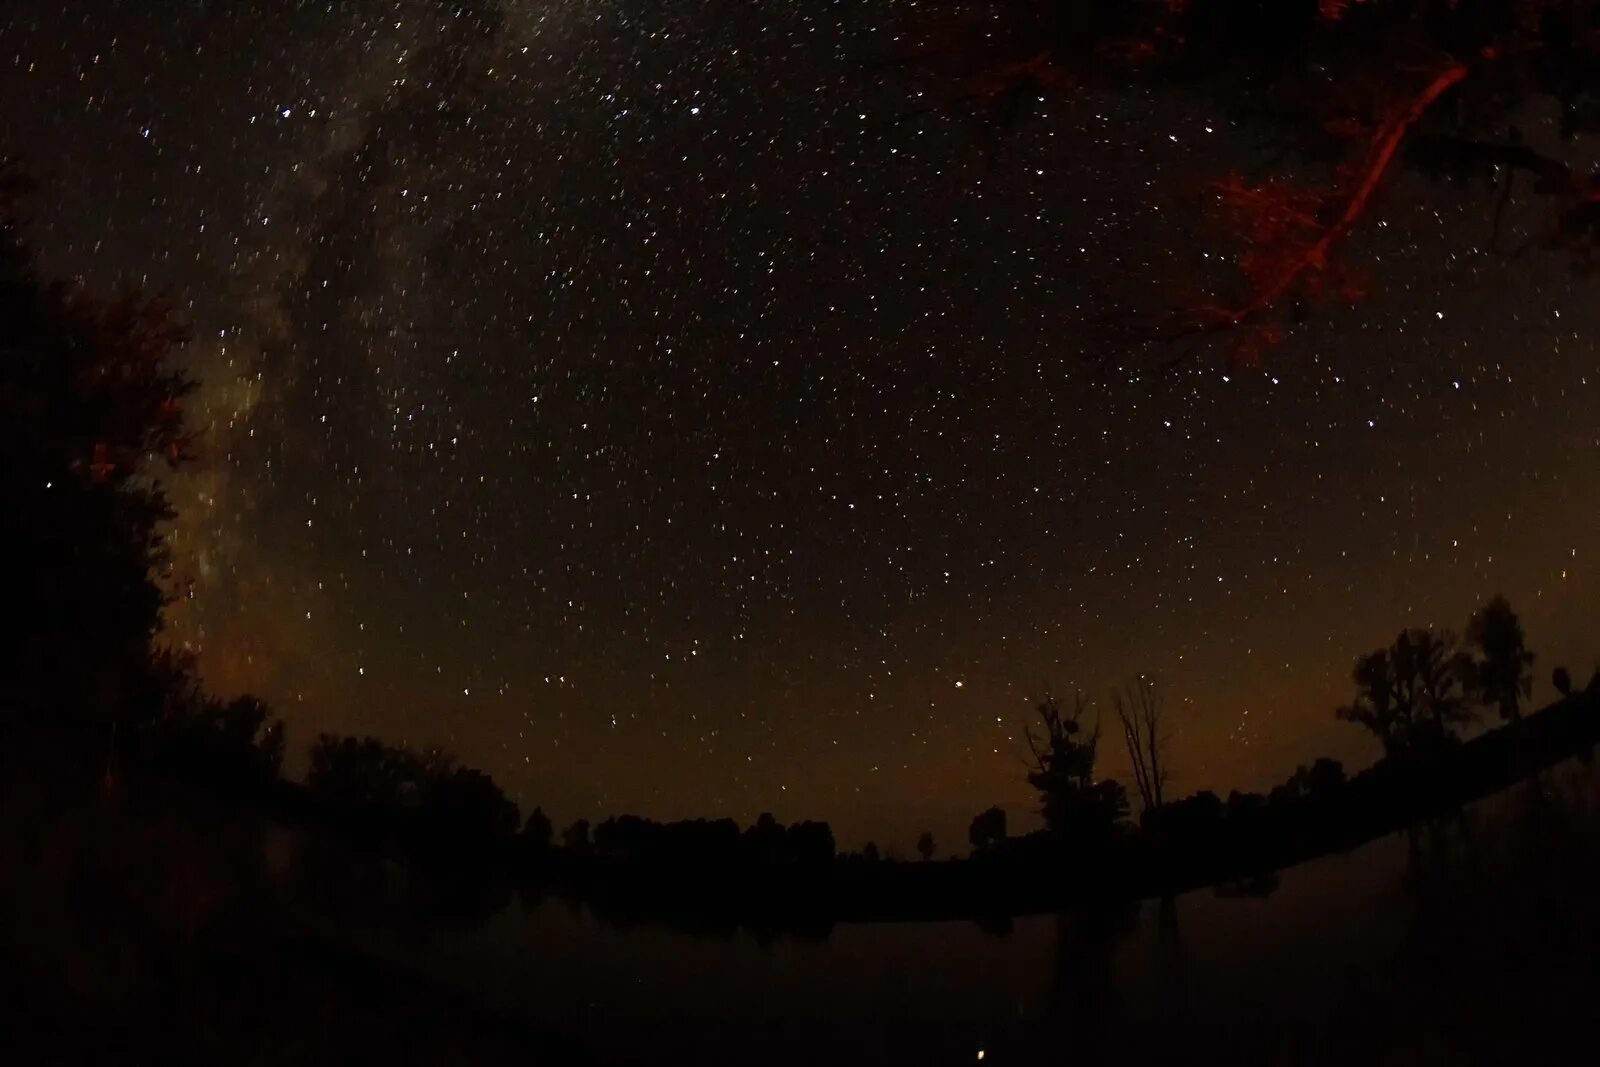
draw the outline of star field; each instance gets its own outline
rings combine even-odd
[[[1318,316],[1252,369],[1204,352],[1171,369],[1131,352],[1101,362],[1105,316],[1154,314],[1226,275],[1227,243],[1202,223],[1203,180],[1237,166],[1252,137],[1193,101],[1146,95],[1043,100],[1003,139],[959,109],[932,109],[925,89],[893,65],[896,5],[475,1],[280,5],[71,3],[0,15],[0,149],[22,155],[40,182],[34,237],[52,272],[173,292],[189,312],[204,460],[175,485],[182,516],[172,536],[181,585],[167,633],[197,651],[208,685],[261,692],[290,723],[292,751],[326,729],[446,746],[558,820],[622,812],[830,818],[846,845],[930,828],[953,843],[981,807],[1031,808],[1018,757],[1029,697],[1078,685],[1098,695],[1138,670],[1155,674],[1176,706],[1175,788],[1261,788],[1324,752],[1358,764],[1376,756],[1361,733],[1332,720],[1353,658],[1408,624],[1457,626],[1486,595],[1503,591],[1525,615],[1541,690],[1556,661],[1584,675],[1595,654],[1600,503],[1596,301],[1553,257],[1488,255],[1489,198],[1401,179],[1351,252],[1373,279],[1359,306]]]

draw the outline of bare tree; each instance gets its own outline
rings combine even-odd
[[[1167,737],[1163,729],[1164,703],[1149,676],[1140,675],[1120,692],[1112,692],[1113,705],[1123,730],[1123,735],[1145,812],[1159,810],[1164,805],[1164,788],[1169,776],[1166,754]]]

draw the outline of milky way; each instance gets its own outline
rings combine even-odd
[[[0,150],[22,154],[41,184],[34,236],[51,271],[172,291],[190,312],[205,460],[174,486],[183,515],[173,535],[181,587],[167,635],[197,650],[209,685],[268,696],[302,745],[324,729],[447,747],[561,819],[621,812],[833,818],[848,843],[932,826],[946,840],[988,803],[1030,807],[1018,757],[1028,697],[1080,685],[1096,695],[1141,669],[1157,676],[1176,712],[1176,789],[1262,787],[1325,751],[1359,764],[1376,754],[1359,732],[1332,720],[1353,657],[1407,624],[1459,626],[1475,602],[1500,590],[1523,610],[1543,681],[1560,658],[1581,674],[1600,649],[1593,550],[1600,527],[1594,299],[1554,261],[1488,257],[1484,197],[1400,182],[1355,250],[1376,283],[1360,307],[1317,319],[1252,370],[1204,353],[1170,372],[1136,355],[1090,366],[1102,313],[1161,306],[1218,275],[1227,247],[1200,224],[1202,183],[1251,149],[1248,135],[1190,102],[1146,96],[1043,101],[1006,137],[947,107],[896,64],[897,4],[560,2],[299,4],[268,16],[237,3],[73,3],[0,16]]]

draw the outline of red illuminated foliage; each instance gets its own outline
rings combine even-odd
[[[1372,214],[1384,188],[1402,166],[1454,181],[1478,176],[1499,190],[1494,211],[1496,235],[1517,174],[1532,175],[1528,190],[1552,201],[1551,244],[1569,253],[1576,270],[1591,271],[1600,263],[1600,180],[1562,156],[1571,142],[1600,126],[1600,0],[1007,0],[983,5],[958,2],[917,8],[904,47],[945,106],[975,102],[1004,123],[1015,122],[1035,95],[1119,92],[1139,84],[1208,100],[1224,114],[1257,127],[1284,149],[1269,172],[1250,180],[1232,176],[1207,185],[1234,249],[1238,283],[1136,335],[1162,344],[1226,333],[1244,359],[1277,340],[1315,308],[1359,298],[1367,286],[1338,261],[1349,239]],[[1518,121],[1534,97],[1553,102],[1561,117],[1554,147],[1537,151],[1524,140]]]

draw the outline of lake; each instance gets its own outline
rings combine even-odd
[[[478,925],[420,931],[368,943],[396,965],[416,968],[496,1010],[575,1037],[606,1061],[671,1062],[1043,1062],[1224,1054],[1236,1062],[1460,1061],[1537,1042],[1592,999],[1595,977],[1581,974],[1581,947],[1594,944],[1595,778],[1579,767],[1550,775],[1542,799],[1524,786],[1471,807],[1462,823],[1416,836],[1395,835],[1282,872],[1269,896],[1226,896],[1211,888],[1109,914],[1022,917],[1000,932],[968,922],[840,924],[819,939],[695,934],[644,923],[617,927],[564,899],[518,900]],[[1522,991],[1512,997],[1502,990],[1514,978]]]

